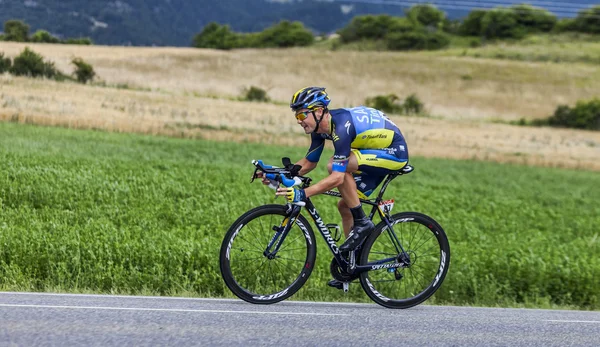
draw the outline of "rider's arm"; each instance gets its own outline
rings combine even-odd
[[[298,172],[301,176],[305,175],[311,171],[317,166],[317,162],[313,162],[309,160],[306,158],[302,158],[295,164],[302,166],[302,169]]]
[[[305,189],[306,197],[309,197],[320,194],[339,186],[344,182],[345,174],[344,172],[333,171],[329,176],[323,179],[317,183]]]
[[[308,197],[320,194],[339,186],[343,183],[346,176],[346,170],[351,150],[351,145],[352,139],[357,135],[350,119],[350,113],[348,113],[339,118],[340,124],[344,124],[344,126],[337,126],[333,123],[333,134],[334,154],[332,164],[332,171],[329,176],[315,184],[305,189],[306,196]]]

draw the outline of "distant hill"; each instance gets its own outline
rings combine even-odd
[[[13,18],[25,20],[33,30],[44,29],[59,37],[91,37],[97,44],[129,45],[189,46],[193,36],[211,21],[230,25],[234,31],[259,31],[281,20],[298,20],[317,33],[329,33],[343,27],[356,15],[385,13],[400,16],[410,5],[420,1],[383,0],[113,0],[0,0],[0,23]],[[571,2],[564,0],[527,1],[505,0],[468,1],[430,0],[447,13],[450,18],[457,19],[467,15],[473,8],[493,7],[525,2],[552,10],[562,17],[575,16],[577,10],[589,5],[598,4],[599,0],[578,0]]]

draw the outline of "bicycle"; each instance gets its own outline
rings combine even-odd
[[[370,299],[383,307],[404,309],[420,304],[432,296],[440,287],[448,271],[450,259],[450,250],[448,240],[443,229],[433,218],[417,212],[402,212],[390,215],[395,200],[383,200],[383,195],[390,182],[395,178],[413,172],[414,166],[406,165],[402,170],[387,175],[376,199],[361,199],[362,204],[373,206],[369,216],[372,221],[376,211],[382,220],[358,249],[342,255],[337,245],[341,236],[338,225],[324,223],[309,197],[305,202],[282,205],[272,204],[256,207],[243,214],[233,223],[225,235],[220,250],[220,271],[226,285],[240,299],[255,304],[272,304],[286,299],[294,294],[306,283],[314,268],[316,256],[316,240],[311,226],[301,212],[303,206],[310,215],[333,255],[329,270],[333,277],[343,282],[343,291],[347,292],[351,281],[359,279],[363,289]],[[303,188],[310,186],[311,178],[297,175],[301,166],[291,164],[289,158],[282,158],[283,168],[269,166],[253,159],[255,168],[251,183],[261,171],[274,184],[270,187],[276,190],[280,183],[287,187],[299,185]],[[341,198],[341,194],[334,191],[328,191],[322,194]]]

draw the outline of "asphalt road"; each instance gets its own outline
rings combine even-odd
[[[517,309],[499,309],[421,305],[407,310],[390,310],[374,304],[318,303],[288,301],[268,306],[252,305],[239,300],[196,299],[153,297],[12,293],[0,293],[0,346],[123,346],[171,345],[232,346],[562,346],[600,346],[600,312]]]

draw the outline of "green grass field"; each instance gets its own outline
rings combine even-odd
[[[258,183],[250,184],[251,159],[261,159],[276,166],[283,155],[298,160],[306,149],[245,143],[240,144],[40,127],[0,122],[0,290],[10,290],[233,297],[219,276],[218,254],[222,238],[229,225],[241,214],[252,207],[273,201],[272,191]],[[600,222],[600,174],[592,172],[505,165],[483,162],[411,158],[416,172],[397,179],[388,189],[387,196],[397,199],[395,211],[414,210],[431,215],[445,228],[451,243],[452,258],[449,273],[441,289],[426,303],[493,306],[564,307],[600,310],[600,245],[598,226]],[[347,295],[326,286],[330,254],[319,236],[317,265],[305,287],[291,299],[370,302],[357,283]],[[312,199],[327,222],[339,222],[334,198],[325,196]],[[326,175],[325,165],[317,168],[313,177],[318,179]]]

